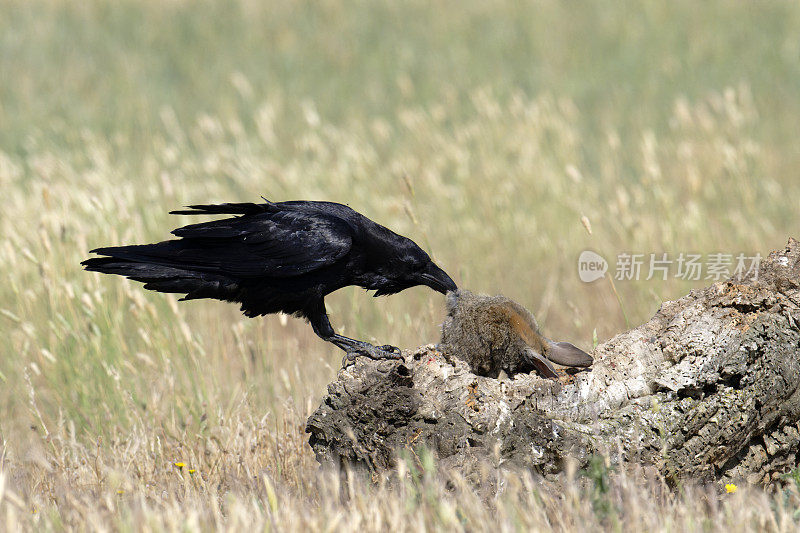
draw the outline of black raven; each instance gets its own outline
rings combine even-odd
[[[443,294],[458,289],[452,279],[414,242],[376,223],[347,206],[333,202],[303,201],[269,202],[263,203],[229,203],[214,205],[194,205],[171,214],[239,215],[218,220],[189,225],[172,231],[178,238],[153,244],[98,248],[90,251],[106,257],[92,258],[81,262],[86,270],[120,275],[145,283],[144,288],[161,292],[186,294],[181,300],[209,298],[240,303],[242,312],[249,317],[281,312],[308,319],[316,335],[348,352],[345,361],[359,355],[375,358],[397,358],[399,350],[391,346],[375,347],[367,343],[336,334],[326,313],[324,297],[335,290],[352,284],[375,292],[374,296],[389,295],[417,285],[425,285]]]

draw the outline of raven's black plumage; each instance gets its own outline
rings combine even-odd
[[[246,316],[283,312],[307,318],[318,335],[349,352],[374,352],[374,348],[365,343],[335,334],[325,311],[324,296],[340,288],[353,285],[376,291],[375,296],[392,294],[417,285],[426,285],[442,293],[456,289],[456,285],[448,275],[433,263],[428,255],[412,241],[389,230],[344,205],[330,202],[294,201],[271,203],[231,203],[215,205],[195,205],[172,214],[239,215],[234,217],[185,226],[172,232],[178,239],[153,244],[98,248],[91,251],[105,257],[88,259],[82,263],[87,270],[120,275],[145,283],[144,287],[155,291],[184,294],[183,299],[211,298],[239,303]]]

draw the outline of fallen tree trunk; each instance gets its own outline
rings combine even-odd
[[[592,455],[602,454],[620,462],[635,462],[655,468],[669,480],[736,481],[765,484],[800,464],[800,243],[791,238],[785,249],[771,253],[747,279],[720,282],[664,304],[651,320],[596,347],[593,368],[552,381],[533,374],[518,374],[511,380],[472,375],[465,362],[448,362],[433,344],[403,353],[404,361],[374,361],[363,358],[341,372],[307,425],[311,445],[321,463],[361,465],[377,472],[393,467],[399,450],[423,446],[434,452],[442,466],[468,474],[481,461],[492,460],[495,465],[528,468],[549,477],[563,470],[567,456],[585,465]]]

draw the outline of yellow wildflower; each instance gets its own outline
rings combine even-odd
[[[725,485],[726,494],[727,493],[735,493],[738,489],[737,485],[730,483]]]
[[[188,470],[189,474],[194,474],[196,471],[196,469],[190,469]]]
[[[180,469],[182,469],[185,465],[185,463],[181,462],[174,462],[173,464]]]

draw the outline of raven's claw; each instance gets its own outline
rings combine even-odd
[[[397,355],[401,355],[401,349],[395,346],[391,345],[383,345],[376,347],[381,351],[393,353]]]
[[[390,345],[385,345],[377,347],[366,343],[364,345],[354,346],[348,350],[342,361],[342,367],[345,368],[351,364],[353,364],[358,356],[363,356],[375,360],[403,360],[400,349]]]

